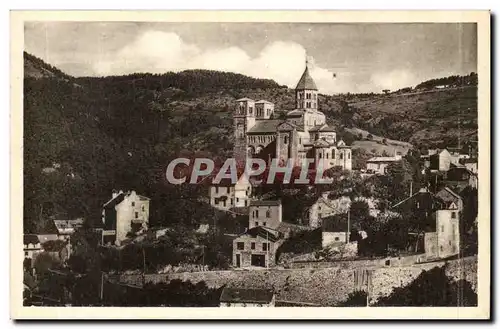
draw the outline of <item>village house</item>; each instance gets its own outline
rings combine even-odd
[[[274,293],[272,290],[264,289],[252,289],[232,288],[224,287],[221,294],[220,299],[220,307],[274,307],[276,298]]]
[[[392,157],[373,157],[367,160],[366,164],[366,168],[368,173],[373,173],[377,174],[384,175],[387,173],[387,167],[391,164],[396,162],[401,161],[402,158],[400,154]]]
[[[276,230],[261,226],[257,226],[250,229],[233,240],[233,266],[237,268],[254,267],[270,267],[275,265],[275,258],[277,249],[282,244],[283,234]]]
[[[324,192],[309,208],[309,226],[312,228],[318,228],[322,226],[322,219],[326,217],[349,212],[350,207],[352,202],[351,198],[344,196],[334,199],[329,199],[329,192]],[[367,198],[362,197],[358,197],[353,201],[364,201],[368,204],[369,208],[370,216],[376,217],[380,211],[377,209],[375,200]]]
[[[460,195],[458,194],[449,187],[444,187],[434,195],[446,203],[450,203],[453,202],[458,208],[459,213],[464,210],[463,209],[463,201]]]
[[[249,229],[260,226],[267,227],[277,230],[280,225],[282,221],[282,207],[281,200],[253,200],[250,202],[249,213]]]
[[[23,240],[23,244],[24,258],[34,259],[38,253],[43,252],[43,247],[36,234],[24,234]]]
[[[150,199],[144,196],[139,195],[134,191],[125,192],[121,191],[112,193],[112,198],[103,205],[102,214],[102,221],[104,225],[103,236],[103,241],[105,244],[110,243],[119,245],[126,239],[129,232],[137,232],[147,229],[149,222],[149,207]]]
[[[468,158],[470,159],[465,159],[460,162],[471,172],[477,175],[478,173],[478,162],[477,158]]]
[[[459,152],[451,152],[447,149],[436,149],[432,150],[428,150],[428,154],[420,156],[423,161],[424,159],[424,167],[430,169],[432,173],[437,171],[444,172],[448,171],[452,165],[460,165],[460,162],[468,159],[471,157],[467,154],[462,154]]]
[[[474,173],[468,169],[463,165],[459,165],[457,166],[453,166],[446,172],[445,179],[446,184],[453,187],[458,190],[463,190],[465,187],[470,186],[477,189],[478,183],[478,177],[477,173]]]
[[[77,218],[75,219],[66,220],[64,219],[54,219],[54,224],[58,232],[59,239],[64,240],[65,240],[69,239],[71,235],[75,232],[75,230],[82,227],[83,225],[84,219],[82,218]]]
[[[412,215],[416,217],[421,219],[422,221],[426,221],[436,210],[441,209],[442,201],[438,198],[426,188],[421,188],[419,191],[392,206],[390,210],[406,215]]]
[[[216,208],[226,210],[233,208],[237,208],[248,207],[252,192],[252,185],[243,175],[236,183],[232,183],[230,179],[226,178],[221,180],[218,184],[212,183],[209,188],[210,190],[210,205]]]
[[[425,252],[428,259],[439,258],[445,258],[459,254],[460,243],[459,224],[459,211],[458,206],[453,202],[449,202],[444,209],[437,210],[434,215],[435,221],[434,231],[430,232],[426,232],[424,238]]]
[[[306,68],[295,89],[295,108],[285,113],[286,119],[276,119],[274,113],[274,104],[264,100],[256,102],[248,98],[238,99],[233,115],[235,136],[234,155],[238,163],[245,163],[248,158],[260,158],[268,161],[274,158],[284,162],[291,160],[296,165],[300,165],[303,159],[314,159],[316,168],[321,164],[325,170],[332,167],[339,167],[346,170],[352,170],[352,158],[351,147],[346,145],[343,141],[337,139],[335,129],[326,124],[326,117],[319,109],[318,89],[310,74],[306,62]]]
[[[332,218],[328,218],[322,222],[322,247],[325,248],[334,245],[332,246],[348,243],[350,234],[347,220],[336,219]]]

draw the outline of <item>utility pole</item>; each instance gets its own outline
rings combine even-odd
[[[100,298],[102,304],[103,302],[103,296],[104,288],[103,290],[104,284],[104,272],[101,271],[101,279],[100,294]]]
[[[143,287],[144,287],[146,282],[145,281],[146,265],[145,249],[143,245],[142,249],[143,257]]]
[[[267,268],[269,268],[269,251],[270,247],[269,238],[269,233],[266,229],[267,243],[266,241],[267,247]]]
[[[347,230],[346,239],[346,243],[349,243],[350,239],[350,210],[348,210],[347,217]]]

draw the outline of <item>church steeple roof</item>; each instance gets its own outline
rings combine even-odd
[[[318,90],[318,89],[313,79],[310,75],[307,64],[306,62],[306,67],[304,72],[301,77],[295,89],[298,90]]]

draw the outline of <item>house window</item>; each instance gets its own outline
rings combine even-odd
[[[335,241],[339,241],[339,237],[335,237]]]
[[[416,207],[419,208],[421,208],[419,206],[419,202],[416,202]]]
[[[447,241],[449,242],[449,246],[451,246],[451,241]]]
[[[444,225],[441,225],[441,232],[444,232]]]
[[[343,153],[340,153],[340,159],[343,159]]]
[[[320,152],[319,154],[319,159],[323,158],[322,157],[322,154]]]
[[[263,243],[262,248],[263,251],[267,251],[268,249],[268,243]]]
[[[456,218],[456,212],[453,211],[451,214],[451,218],[454,219]]]
[[[266,218],[270,218],[271,217],[271,213],[270,210],[267,210],[266,213]]]
[[[244,242],[237,242],[237,249],[240,250],[244,250]]]
[[[28,255],[28,252],[26,250],[24,253],[25,257],[29,256]]]
[[[252,114],[253,112],[253,107],[249,107],[249,114]]]
[[[347,153],[348,159],[350,159],[350,153]]]
[[[145,213],[145,206],[144,205],[141,207],[143,213],[144,211]]]
[[[440,251],[443,252],[443,246],[440,246]]]
[[[138,212],[135,212],[135,217],[137,220],[138,216]]]
[[[214,204],[217,205],[219,204],[219,199],[215,198],[217,199],[214,199]]]
[[[229,195],[230,191],[230,187],[227,187],[227,192]]]
[[[215,188],[215,193],[218,194],[219,193],[219,189],[217,185]]]
[[[329,153],[326,153],[326,159],[329,159]]]
[[[254,250],[255,248],[255,242],[252,242],[251,245],[251,249]]]
[[[266,222],[263,222],[263,226],[266,226]]]
[[[284,144],[287,144],[288,142],[288,136],[284,136]]]
[[[255,224],[255,226],[259,226],[259,222],[256,221]]]
[[[133,202],[131,204],[133,208],[135,206],[135,202]]]
[[[255,217],[259,217],[259,213],[257,209],[255,212]]]
[[[239,202],[239,198],[236,198],[236,202]]]

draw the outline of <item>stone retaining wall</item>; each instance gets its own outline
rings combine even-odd
[[[224,285],[243,288],[272,288],[276,291],[277,299],[298,302],[304,302],[318,304],[326,306],[333,306],[346,299],[349,293],[359,290],[366,290],[370,281],[370,299],[372,304],[380,297],[389,295],[395,287],[407,285],[412,281],[424,270],[445,266],[446,274],[455,280],[463,278],[470,282],[477,293],[477,257],[469,257],[456,260],[388,267],[364,266],[362,262],[357,266],[352,267],[352,264],[337,267],[323,268],[280,269],[260,270],[216,271],[185,273],[159,274],[146,275],[146,282],[168,282],[175,279],[196,283],[204,280],[208,286],[218,288]],[[131,276],[121,276],[120,281],[130,284],[142,284],[142,275],[133,275]],[[371,274],[371,280],[367,279]]]

